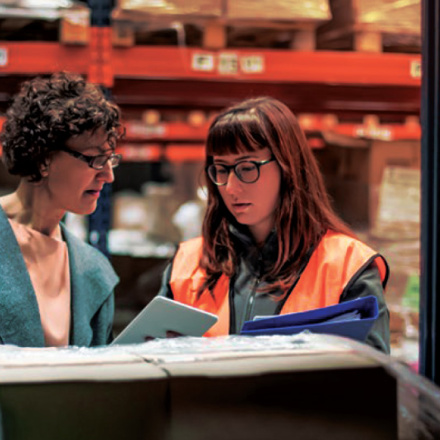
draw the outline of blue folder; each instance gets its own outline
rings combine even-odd
[[[374,322],[378,317],[378,305],[376,296],[365,297],[322,308],[308,311],[268,317],[245,322],[241,331],[241,335],[291,335],[307,330],[314,333],[324,333],[348,337],[360,341],[364,341]]]

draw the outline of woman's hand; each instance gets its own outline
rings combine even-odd
[[[170,330],[169,330],[167,331],[166,332],[166,338],[175,338],[184,336],[186,335],[181,334],[181,333]],[[146,342],[156,339],[158,339],[157,338],[150,336],[145,336],[145,338],[144,338]]]

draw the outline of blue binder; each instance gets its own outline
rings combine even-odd
[[[307,330],[314,333],[324,333],[348,337],[360,341],[364,341],[375,320],[378,318],[378,305],[376,296],[367,296],[335,305],[303,312],[293,313],[263,318],[245,322],[240,334],[245,335],[292,335]]]

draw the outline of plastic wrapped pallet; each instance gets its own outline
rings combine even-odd
[[[54,23],[58,28],[59,41],[63,43],[84,45],[88,43],[89,37],[90,9],[83,2],[68,0],[63,1],[61,0],[46,1],[36,0],[2,0],[0,3],[0,18],[8,18],[8,29],[9,35],[14,35],[14,33],[22,33],[24,28],[34,29],[32,39],[40,39],[40,37],[35,37],[36,29],[41,29],[44,36],[44,29],[50,36],[50,24]],[[35,20],[35,24],[24,26],[23,24],[23,20]]]
[[[287,0],[262,0],[258,1],[252,0],[226,0],[226,14],[229,19],[253,19],[276,20],[312,20],[316,21],[323,20],[327,20],[331,18],[328,0],[311,0],[306,2]]]
[[[332,20],[320,28],[318,42],[322,48],[344,49],[343,45],[348,35],[354,37],[354,49],[370,51],[380,51],[388,48],[405,51],[416,51],[420,49],[421,11],[421,0],[330,0]]]
[[[235,19],[259,19],[294,20],[298,19],[323,20],[328,20],[330,17],[330,10],[328,0],[311,0],[305,3],[303,2],[287,0],[261,0],[257,2],[253,0],[194,0],[190,1],[184,0],[119,0],[118,9],[126,11],[134,11],[146,13],[154,15],[182,15],[211,16]],[[222,11],[226,11],[225,15]]]
[[[363,344],[340,337],[303,333],[293,336],[272,336],[256,337],[234,336],[218,338],[184,338],[155,340],[148,343],[88,349],[75,347],[63,348],[30,349],[0,345],[0,405],[4,438],[11,440],[102,438],[109,440],[122,438],[178,440],[183,438],[220,440],[226,437],[231,440],[249,438],[260,440],[269,438],[292,439],[292,432],[300,439],[366,439],[432,440],[438,438],[440,427],[440,391],[434,384],[415,374],[399,362]]]
[[[185,15],[204,16],[219,17],[222,13],[222,0],[146,0],[119,0],[118,7],[119,10],[130,12],[138,12],[145,13],[149,15],[155,15],[176,16]]]
[[[305,2],[285,0],[261,0],[257,2],[250,0],[225,0],[225,20],[230,26],[228,34],[228,44],[232,47],[280,47],[310,51],[316,49],[316,27],[323,22],[328,21],[331,17],[328,0],[313,0]]]
[[[374,236],[389,239],[404,239],[409,240],[413,239],[418,240],[420,236],[420,215],[421,173],[419,169],[395,166],[387,166],[383,171],[382,180],[379,187],[379,197],[375,220],[371,232]]]
[[[383,31],[396,32],[403,32],[416,34],[420,34],[421,21],[420,23],[421,5],[420,0],[359,0],[353,3],[353,13],[355,14],[354,6],[357,6],[357,14],[352,17],[356,22],[375,25],[379,29]]]

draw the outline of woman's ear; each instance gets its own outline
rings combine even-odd
[[[48,177],[49,173],[49,167],[50,163],[48,160],[45,164],[41,165],[40,170],[40,172],[43,178],[44,178]]]

